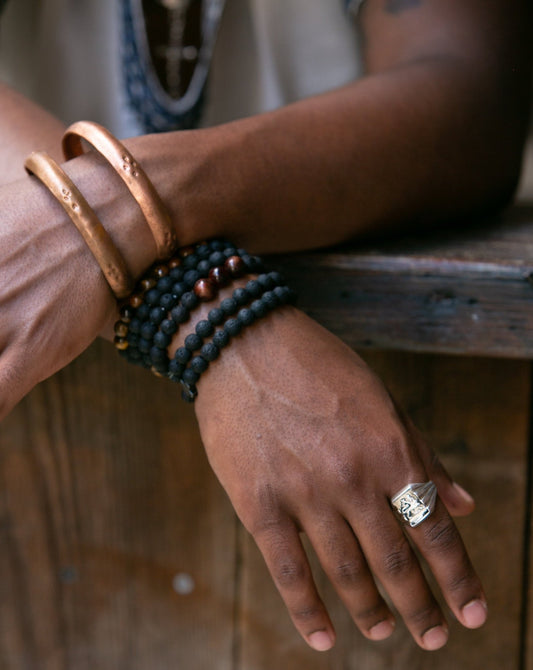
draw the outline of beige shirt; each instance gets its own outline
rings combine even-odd
[[[204,124],[211,125],[275,108],[293,101],[339,86],[359,76],[361,71],[356,27],[342,0],[227,0],[213,59]],[[121,27],[119,4],[110,0],[10,0],[0,19],[0,76],[14,87],[46,107],[67,123],[84,118],[100,121],[120,137],[137,134],[140,128],[125,102],[122,80],[120,47]]]

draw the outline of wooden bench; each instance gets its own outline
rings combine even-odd
[[[490,608],[489,622],[479,631],[466,631],[452,621],[448,647],[431,655],[416,648],[401,623],[389,642],[375,644],[362,639],[318,568],[317,579],[338,630],[338,645],[325,655],[310,651],[297,636],[253,543],[241,527],[206,461],[191,408],[180,402],[174,387],[122,362],[108,344],[99,341],[74,363],[36,388],[0,426],[0,667],[6,670],[166,670],[302,670],[346,669],[521,670],[533,667],[533,655],[528,572],[531,566],[531,362],[533,349],[533,208],[514,208],[504,217],[467,230],[419,236],[276,259],[300,294],[299,305],[358,350],[380,374],[444,460],[450,471],[478,499],[477,511],[458,523],[486,587]]]

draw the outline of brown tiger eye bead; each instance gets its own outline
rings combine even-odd
[[[185,246],[179,249],[179,253],[182,258],[184,258],[194,253],[194,247],[189,245],[190,246]]]
[[[119,350],[125,350],[128,348],[129,344],[127,340],[125,338],[121,337],[115,337],[114,340],[114,346]]]
[[[121,319],[124,323],[129,323],[133,317],[135,313],[133,309],[130,305],[126,304],[121,307],[120,311],[120,315]]]
[[[161,278],[167,275],[169,271],[167,266],[163,265],[159,265],[155,267],[154,267],[152,271],[153,275],[158,278]]]
[[[156,280],[153,278],[145,278],[140,281],[140,286],[143,291],[147,291],[154,287],[156,284]]]
[[[182,265],[182,259],[178,257],[173,257],[168,263],[168,265],[169,269],[173,269]]]
[[[218,287],[222,287],[226,286],[229,282],[230,278],[229,273],[221,266],[218,266],[211,268],[208,274],[208,278]]]
[[[129,299],[129,305],[134,308],[136,309],[142,305],[143,301],[143,299],[141,295],[137,294],[133,294]]]
[[[241,257],[237,256],[231,256],[224,262],[224,269],[233,277],[238,277],[242,276],[245,272],[246,267],[244,262]]]
[[[194,292],[198,299],[202,301],[208,301],[213,300],[216,296],[218,292],[217,286],[209,279],[201,279],[197,280],[194,286]]]
[[[114,331],[117,337],[122,338],[126,337],[128,333],[128,325],[122,321],[117,321],[119,322],[116,322],[114,327]]]

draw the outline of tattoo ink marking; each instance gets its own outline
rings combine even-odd
[[[385,0],[385,11],[392,14],[397,14],[405,10],[420,6],[422,4],[422,0]]]

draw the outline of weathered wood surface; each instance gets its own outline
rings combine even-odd
[[[303,254],[280,259],[276,261],[298,293],[300,307],[356,348],[373,348],[523,358],[533,358],[533,207],[514,207],[502,218],[472,229],[413,236],[378,246],[368,244]]]
[[[5,670],[161,670],[182,667],[229,670],[233,668],[233,636],[236,521],[232,510],[207,463],[191,410],[180,399],[176,388],[123,363],[107,344],[96,344],[77,361],[35,389],[0,426],[1,525],[0,616],[0,669]]]
[[[490,620],[480,631],[465,631],[451,621],[451,640],[445,649],[429,655],[416,647],[400,624],[391,640],[376,645],[361,638],[316,565],[317,578],[340,635],[335,649],[323,655],[310,651],[295,632],[254,544],[238,523],[226,497],[207,464],[191,408],[180,402],[178,388],[124,364],[109,344],[96,343],[82,357],[33,391],[0,426],[0,669],[7,670],[168,670],[182,667],[191,670],[417,670],[434,669],[533,670],[533,593],[525,593],[529,511],[526,495],[531,476],[528,464],[531,364],[525,360],[497,360],[501,357],[531,357],[531,274],[533,270],[533,216],[523,209],[512,222],[445,239],[398,242],[387,249],[301,255],[287,267],[300,291],[301,304],[352,345],[470,353],[476,358],[401,352],[364,354],[434,445],[453,474],[477,497],[477,512],[458,523],[485,584],[490,605]]]
[[[450,669],[518,670],[522,583],[521,564],[526,476],[529,363],[394,353],[367,356],[445,459],[454,475],[477,496],[478,511],[459,525],[483,577],[491,606],[490,620],[481,631],[465,631],[453,623],[450,643],[444,650],[431,655],[416,649],[401,625],[389,642],[374,645],[359,635],[318,569],[317,576],[338,628],[339,642],[333,651],[323,655],[310,651],[296,634],[253,542],[237,523],[227,499],[208,468],[191,411],[178,400],[176,388],[124,365],[109,345],[100,343],[63,371],[34,390],[0,427],[1,480],[0,667],[4,670],[165,670],[182,666],[192,670],[357,670]],[[189,594],[176,592],[188,589],[187,575],[194,581]]]

